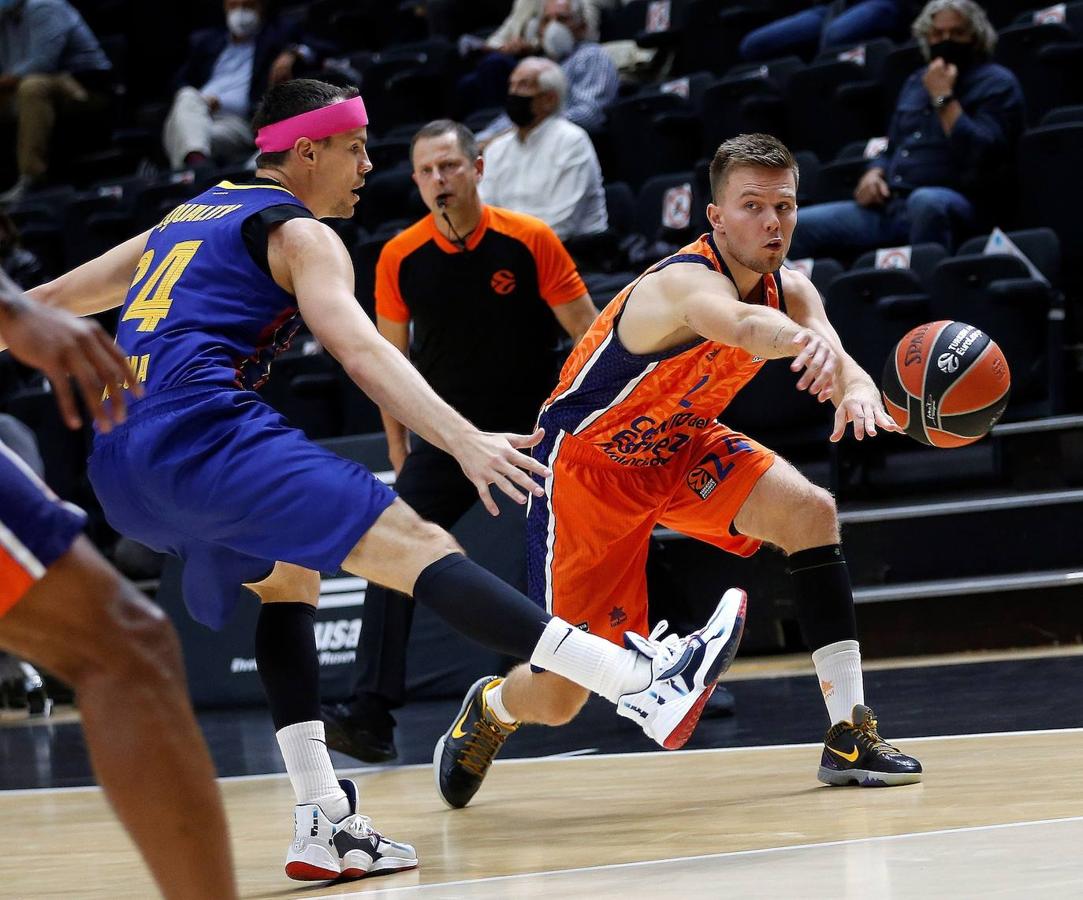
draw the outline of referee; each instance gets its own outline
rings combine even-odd
[[[409,357],[438,394],[483,431],[531,432],[540,407],[554,386],[566,349],[566,336],[577,343],[598,313],[573,261],[554,232],[538,218],[483,204],[477,190],[485,167],[472,131],[446,118],[425,125],[411,143],[412,176],[430,213],[387,243],[378,259],[375,285],[377,322],[380,333]],[[404,701],[406,650],[414,606],[370,584],[363,612],[361,671],[352,698],[345,703],[323,706],[330,747],[369,763],[395,759],[392,710]],[[411,442],[404,425],[381,409],[398,495],[425,519],[449,529],[474,505],[478,494],[452,457],[414,436]]]

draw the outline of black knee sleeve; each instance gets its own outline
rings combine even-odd
[[[415,601],[432,609],[459,632],[483,645],[517,659],[528,660],[550,617],[546,612],[518,591],[461,554],[455,553],[444,557],[425,568],[418,577],[412,593]]]

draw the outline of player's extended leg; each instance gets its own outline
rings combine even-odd
[[[349,571],[413,596],[415,601],[429,606],[457,630],[487,646],[581,685],[615,703],[619,714],[637,721],[650,736],[669,749],[683,744],[688,737],[732,647],[737,611],[733,603],[724,603],[704,628],[683,640],[674,636],[661,643],[628,634],[625,648],[548,615],[525,596],[460,554],[448,533],[420,519],[406,504],[396,499],[359,542],[341,566]],[[491,760],[495,749],[481,753]]]
[[[813,660],[831,721],[818,778],[826,783],[874,786],[906,784],[921,780],[921,764],[881,740],[874,715],[865,705],[852,591],[847,565],[841,549],[837,511],[832,494],[810,482],[785,460],[778,459],[759,480],[734,519],[734,526],[742,534],[772,543],[787,555],[798,616],[804,639],[813,652]]]
[[[262,604],[255,637],[257,667],[268,699],[280,749],[296,796],[294,840],[287,852],[285,873],[295,880],[325,880],[396,871],[418,865],[414,847],[389,840],[372,829],[368,819],[357,814],[357,792],[353,782],[337,780],[327,749],[324,724],[320,716],[319,663],[314,630],[315,613],[319,598],[320,574],[296,565],[278,562],[267,579],[246,586],[260,597]]]
[[[179,645],[167,618],[107,564],[84,537],[78,537],[72,546],[0,621],[0,646],[34,660],[75,687],[88,747],[96,775],[112,805],[139,848],[164,896],[171,898],[235,897],[229,838],[214,769],[188,700]]]

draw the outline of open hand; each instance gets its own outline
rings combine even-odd
[[[491,496],[489,485],[493,485],[521,505],[527,502],[527,493],[540,497],[544,496],[544,488],[533,479],[531,475],[547,478],[551,473],[548,468],[525,453],[519,452],[536,446],[544,437],[544,429],[538,427],[531,435],[475,431],[454,454],[467,477],[475,486],[486,509],[493,516],[499,515],[499,509]]]
[[[793,372],[805,370],[796,386],[798,390],[807,390],[821,402],[829,400],[833,393],[835,376],[839,362],[837,353],[823,337],[808,329],[801,329],[793,339],[793,343],[801,348],[789,366]]]
[[[0,317],[0,331],[12,354],[23,363],[41,371],[49,378],[63,419],[70,428],[80,428],[81,422],[71,385],[73,378],[100,431],[109,432],[114,424],[122,424],[126,418],[125,385],[132,385],[137,397],[142,393],[124,355],[97,323],[19,296],[19,289],[0,271],[0,291],[16,301]],[[107,408],[102,398],[107,389],[111,400]]]
[[[834,423],[834,429],[830,437],[831,442],[838,442],[845,434],[847,424],[852,423],[854,437],[860,441],[866,436],[876,437],[878,427],[886,431],[900,432],[904,431],[885,410],[878,392],[871,386],[849,390],[837,407]]]

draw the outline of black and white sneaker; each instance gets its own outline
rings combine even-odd
[[[331,822],[317,803],[295,806],[295,836],[287,854],[285,869],[288,878],[303,881],[324,881],[342,878],[355,879],[371,875],[384,874],[415,868],[419,863],[413,846],[390,840],[374,830],[370,818],[357,814],[357,790],[353,781],[339,780],[340,785],[349,799],[351,813],[338,822]]]
[[[718,681],[732,663],[743,633],[747,600],[745,592],[737,587],[726,591],[708,622],[700,629],[685,637],[670,635],[662,640],[656,639],[668,627],[666,622],[660,621],[648,639],[629,631],[625,633],[625,645],[650,658],[652,663],[652,680],[643,690],[620,696],[617,705],[618,714],[637,722],[648,736],[666,749],[679,749],[689,740]]]

